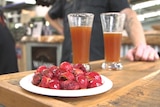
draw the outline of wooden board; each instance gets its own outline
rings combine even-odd
[[[23,103],[23,107],[131,107],[129,106],[138,107],[158,107],[160,104],[160,83],[159,85],[160,77],[160,60],[155,62],[131,62],[127,60],[123,59],[122,58],[122,62],[124,66],[123,70],[119,71],[109,71],[101,69],[101,63],[104,61],[97,61],[91,62],[92,69],[107,77],[112,80],[113,84],[113,85],[112,89],[104,93],[98,95],[83,97],[74,98],[52,97],[39,95],[32,93],[29,92],[23,89],[19,86],[19,82],[21,78],[25,76],[34,72],[35,71],[29,71],[12,74],[4,75],[0,76],[1,83],[0,86],[0,104],[2,104],[6,106],[7,107],[20,107]]]

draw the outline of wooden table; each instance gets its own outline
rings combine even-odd
[[[34,72],[34,71],[21,72],[13,74],[4,75],[0,76],[0,104],[6,105],[4,106],[7,107],[59,107],[159,107],[160,105],[160,60],[155,62],[130,62],[124,59],[122,61],[124,66],[123,70],[119,71],[110,71],[102,70],[100,66],[103,61],[99,61],[91,62],[92,68],[93,69],[97,71],[101,74],[109,78],[113,82],[113,86],[112,89],[104,93],[98,95],[83,97],[76,98],[72,98],[52,97],[39,95],[26,91],[19,86],[19,82],[21,78],[25,76]]]
[[[155,34],[149,35],[147,35],[145,36],[147,44],[151,45],[152,46],[157,45],[155,46],[160,46],[160,33],[157,35],[153,35]],[[122,39],[122,44],[125,45],[123,44],[133,45],[132,42],[132,41],[129,37],[125,37],[125,35]]]

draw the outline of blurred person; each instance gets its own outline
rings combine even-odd
[[[126,57],[131,61],[154,61],[159,59],[159,57],[157,53],[151,46],[147,45],[143,29],[141,23],[138,21],[136,12],[131,9],[127,0],[56,0],[51,8],[46,15],[45,18],[60,34],[64,34],[65,38],[64,43],[63,41],[62,56],[62,60],[60,61],[67,61],[72,62],[71,38],[70,33],[69,25],[68,21],[67,16],[70,13],[80,13],[85,12],[92,13],[95,15],[93,25],[91,38],[90,53],[90,61],[104,59],[104,48],[103,35],[101,23],[100,16],[101,13],[112,12],[120,12],[126,14],[125,28],[128,34],[131,39],[134,46],[134,48],[130,49],[127,54]],[[63,26],[59,23],[58,19],[63,19]]]
[[[6,74],[11,73],[18,72],[17,58],[16,56],[15,43],[13,37],[6,24],[5,23],[3,13],[0,9],[0,75],[2,74]]]

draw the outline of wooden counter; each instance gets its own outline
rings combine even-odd
[[[146,38],[147,44],[151,45],[155,45],[160,46],[160,36],[146,36]],[[132,45],[132,43],[131,39],[127,37],[123,37],[122,40],[122,44],[125,44]]]
[[[147,44],[151,45],[155,45],[160,46],[160,31],[146,31],[145,34]],[[122,44],[131,45],[132,45],[132,43],[131,39],[126,36],[125,35],[122,39]]]
[[[153,48],[158,52],[160,52],[160,32],[146,32],[145,35],[147,44],[151,46]],[[130,38],[126,36],[123,36],[122,41],[121,53],[121,57],[124,57],[128,51],[129,49],[133,48],[133,46],[132,42]]]
[[[127,60],[123,59],[122,58],[122,62],[124,66],[123,70],[119,71],[108,71],[101,69],[101,63],[104,61],[99,61],[91,62],[92,69],[109,78],[113,83],[113,87],[108,91],[104,93],[97,95],[84,97],[74,98],[52,97],[45,96],[41,95],[39,95],[26,91],[19,86],[19,82],[21,78],[29,74],[33,73],[33,71],[29,71],[12,74],[5,75],[1,75],[0,78],[1,83],[0,84],[0,104],[6,105],[4,106],[7,107],[21,107],[23,104],[23,107],[132,107],[159,107],[160,103],[160,60],[159,60],[155,62],[131,62]]]
[[[26,36],[22,37],[20,42],[32,42],[45,43],[62,43],[64,40],[64,36],[62,35],[46,35],[48,36],[42,35],[44,36],[34,37]]]

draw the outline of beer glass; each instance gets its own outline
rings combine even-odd
[[[116,12],[114,13],[103,13],[100,15],[101,19],[102,27],[103,31],[104,43],[104,53],[105,63],[103,64],[105,68],[105,69],[112,70],[119,70],[123,68],[123,67],[120,61],[120,51],[121,47],[122,33],[124,27],[125,15],[125,14],[120,13]]]
[[[72,47],[73,58],[72,60],[74,64],[79,63],[83,64],[88,68],[86,69],[90,69],[89,63],[90,53],[90,43],[92,27],[94,16],[92,13],[71,13],[68,15],[68,19],[70,28],[71,37]]]

